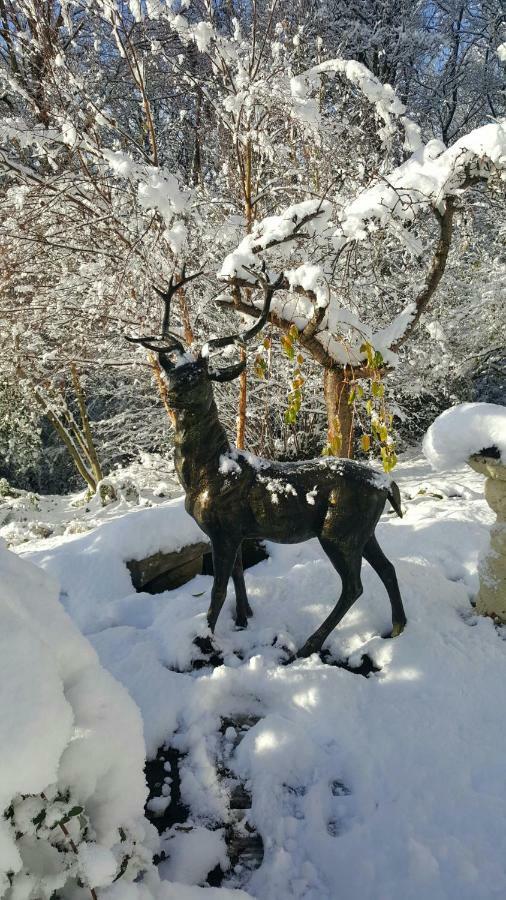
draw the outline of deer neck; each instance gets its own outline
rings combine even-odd
[[[174,460],[177,473],[182,485],[187,493],[196,492],[217,472],[220,464],[220,456],[231,450],[226,432],[218,417],[218,411],[213,397],[205,407],[188,408],[175,410],[176,427]]]

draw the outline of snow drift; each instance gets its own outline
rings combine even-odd
[[[4,897],[12,882],[12,896],[45,898],[79,878],[87,885],[108,885],[117,877],[126,855],[132,857],[124,872],[127,881],[136,876],[140,865],[150,863],[156,835],[142,815],[146,794],[143,770],[145,751],[140,713],[124,687],[100,666],[95,652],[58,603],[58,586],[51,576],[0,546],[0,552],[0,650],[2,690],[0,704],[0,808],[5,815],[0,816],[0,895]],[[54,847],[63,844],[67,852]],[[66,838],[62,824],[70,835]]]

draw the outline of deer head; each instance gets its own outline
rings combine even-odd
[[[187,283],[200,276],[201,271],[187,277],[183,268],[181,280],[176,283],[172,275],[166,291],[154,288],[163,301],[164,307],[161,336],[133,338],[127,337],[130,342],[140,344],[158,355],[159,361],[167,376],[169,402],[174,408],[200,405],[206,396],[211,395],[210,382],[228,382],[238,377],[247,365],[245,361],[221,367],[213,367],[210,361],[212,352],[234,344],[244,348],[251,339],[260,332],[268,318],[273,293],[280,288],[283,280],[283,274],[274,282],[270,282],[264,271],[260,274],[255,273],[257,286],[262,287],[264,294],[264,302],[261,314],[253,326],[243,332],[209,340],[196,350],[185,350],[180,338],[169,330],[170,307],[173,296]]]

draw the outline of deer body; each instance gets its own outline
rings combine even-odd
[[[176,429],[174,459],[177,473],[186,494],[185,507],[211,540],[214,566],[214,581],[208,621],[213,632],[225,598],[229,579],[233,576],[237,602],[237,624],[244,627],[251,612],[247,599],[241,560],[241,543],[246,538],[260,538],[280,543],[297,543],[316,537],[342,578],[343,596],[327,621],[307,642],[298,654],[306,655],[319,649],[330,632],[361,593],[360,569],[363,556],[371,562],[384,582],[391,599],[394,631],[401,631],[406,621],[393,567],[383,555],[374,537],[374,531],[388,497],[399,512],[399,494],[390,479],[357,462],[329,457],[300,462],[283,463],[258,458],[232,448],[219,418],[206,360],[194,360],[168,373],[169,401],[175,413]]]
[[[185,507],[212,541],[214,577],[207,623],[213,632],[226,596],[229,579],[233,579],[236,596],[236,623],[244,628],[252,612],[248,602],[242,566],[241,545],[244,538],[261,538],[280,543],[294,543],[316,538],[341,578],[342,592],[335,608],[299,651],[298,656],[307,656],[321,649],[325,640],[363,591],[360,576],[362,558],[366,559],[377,572],[388,593],[392,609],[393,636],[403,631],[406,619],[393,565],[383,554],[373,533],[388,498],[400,516],[400,494],[395,483],[366,466],[349,460],[325,458],[295,463],[283,463],[261,459],[231,448],[226,432],[219,420],[211,382],[233,380],[244,368],[244,362],[213,371],[209,363],[209,352],[232,343],[243,344],[261,330],[268,316],[272,295],[282,282],[282,275],[274,284],[258,275],[258,281],[265,291],[264,310],[254,326],[240,335],[212,339],[198,353],[188,354],[176,335],[169,331],[170,298],[181,286],[196,276],[186,278],[184,273],[179,285],[171,278],[167,293],[159,292],[166,303],[161,340],[169,342],[160,348],[157,338],[130,338],[157,353],[167,377],[168,400],[175,416],[175,467],[186,495]]]

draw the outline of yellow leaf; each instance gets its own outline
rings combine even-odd
[[[364,451],[365,452],[369,451],[371,444],[371,440],[370,435],[364,433],[361,437],[361,446]]]

